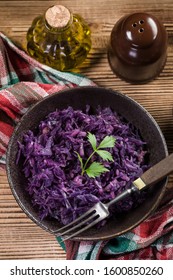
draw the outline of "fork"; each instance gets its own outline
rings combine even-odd
[[[109,216],[109,208],[114,204],[124,199],[130,195],[138,191],[138,193],[156,183],[168,175],[173,171],[173,153],[168,156],[142,174],[139,178],[132,182],[131,187],[125,190],[111,201],[105,204],[101,202],[96,203],[93,207],[79,217],[73,221],[57,230],[51,232],[57,237],[61,236],[62,240],[64,241],[72,238],[92,227]]]

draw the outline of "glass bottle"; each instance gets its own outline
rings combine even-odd
[[[91,46],[91,33],[89,27],[81,16],[73,14],[65,7],[60,5],[56,5],[51,7],[46,11],[44,15],[38,17],[33,20],[32,24],[27,33],[27,50],[30,56],[34,58],[40,62],[56,69],[63,71],[69,71],[73,69],[82,63],[86,59],[87,55],[90,50]]]

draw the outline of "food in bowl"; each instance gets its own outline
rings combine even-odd
[[[29,108],[16,127],[10,140],[7,153],[7,174],[10,187],[15,198],[20,207],[30,219],[43,229],[51,233],[53,233],[61,228],[62,224],[56,219],[48,216],[41,220],[39,214],[38,207],[34,207],[30,197],[27,192],[25,187],[28,180],[22,172],[24,159],[22,155],[17,165],[16,162],[18,147],[18,142],[22,143],[24,134],[29,130],[35,134],[39,125],[46,117],[51,112],[64,109],[70,106],[76,110],[81,110],[85,112],[87,103],[91,106],[90,114],[95,114],[98,106],[102,108],[110,107],[113,111],[121,115],[139,131],[145,143],[147,143],[147,150],[149,154],[148,158],[145,157],[146,163],[152,166],[167,156],[168,152],[166,143],[163,134],[158,125],[151,115],[141,105],[131,98],[124,94],[113,90],[99,87],[79,87],[61,91],[51,95],[41,100]],[[146,190],[145,198],[141,204],[132,207],[130,211],[123,211],[115,215],[111,215],[106,222],[106,226],[102,226],[98,228],[93,227],[73,238],[76,240],[104,240],[113,238],[130,230],[146,219],[158,206],[165,192],[167,183],[167,178],[166,178],[154,186]]]
[[[24,133],[22,141],[18,142],[18,150],[16,162],[22,161],[22,165],[23,171],[27,180],[26,190],[30,196],[33,205],[38,209],[41,221],[50,216],[56,219],[62,224],[67,224],[86,211],[99,201],[106,203],[131,185],[132,181],[142,174],[148,167],[147,157],[148,153],[147,145],[143,140],[138,129],[109,107],[104,108],[98,107],[94,114],[91,107],[87,105],[84,111],[70,107],[63,109],[58,109],[48,114],[46,118],[41,121],[35,131],[28,130]],[[131,197],[114,206],[112,213],[130,210],[138,205],[143,199],[143,194],[138,197]],[[115,139],[113,146],[100,149],[102,157],[97,152],[93,153],[93,147],[89,135],[95,139],[97,148],[107,136]],[[88,164],[88,168],[95,162],[101,164],[104,171],[95,176],[93,174],[82,171],[82,165],[86,163],[89,158]],[[111,155],[111,160],[103,156],[103,151],[105,151],[104,155]]]

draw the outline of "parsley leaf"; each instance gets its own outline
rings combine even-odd
[[[95,150],[96,150],[97,141],[95,135],[90,133],[90,131],[87,136],[88,140],[90,143],[94,151]]]
[[[101,175],[103,173],[109,171],[109,169],[105,168],[104,165],[100,164],[102,163],[97,162],[93,162],[85,171],[90,178],[94,178]]]
[[[113,158],[110,152],[103,150],[99,150],[95,152],[104,160],[109,161],[113,161]]]
[[[106,148],[110,148],[115,146],[115,141],[116,141],[115,137],[111,136],[106,136],[101,142],[97,148],[98,149]]]

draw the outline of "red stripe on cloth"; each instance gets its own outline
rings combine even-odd
[[[39,82],[39,86],[45,90],[46,91],[48,91],[53,88],[51,87],[54,85],[50,84],[40,84]]]
[[[67,85],[55,84],[39,84],[39,86],[45,90],[50,96],[50,94],[54,94],[55,93],[66,89],[71,88],[77,87],[75,84],[72,83],[68,84],[68,88]]]
[[[11,98],[9,101],[9,94],[6,90],[2,90],[0,93],[0,109],[7,113],[7,115],[13,119],[17,118],[16,117],[16,112],[17,114],[21,111],[20,110],[15,104],[19,102],[16,102],[16,100],[14,96],[11,96]],[[7,97],[4,96],[5,92]]]
[[[22,115],[24,107],[26,109],[35,102],[36,102],[48,95],[47,91],[42,87],[38,84],[33,82],[27,82],[25,83],[21,82],[20,84],[14,85],[8,90],[6,88],[5,90],[1,90],[0,95],[0,109],[4,111],[7,115],[13,119],[14,119],[18,118],[19,114]]]
[[[15,120],[17,117],[15,113],[11,110],[5,106],[2,106],[0,103],[0,109],[4,111],[11,119]]]
[[[1,42],[1,47],[2,49],[4,43],[4,50],[3,48],[4,56],[4,61],[6,61],[6,66],[7,64],[8,70],[7,68],[8,73],[12,72],[16,74],[21,82],[25,80],[30,81],[34,80],[34,75],[35,75],[33,70],[32,67],[29,67],[28,62],[24,59],[21,57],[19,60],[19,55],[13,50],[15,50],[14,46],[13,48],[9,46],[9,45],[4,39],[2,44]],[[8,61],[7,61],[6,57],[8,57]]]
[[[163,235],[172,230],[173,226],[172,220],[173,214],[173,208],[172,203],[168,203],[156,212],[153,216],[149,218],[132,231],[135,235],[138,235],[138,244],[145,244],[146,247],[148,243],[149,244],[150,244],[158,238]]]
[[[160,227],[162,224],[162,222],[166,220],[166,213],[161,217],[159,218],[161,219],[155,218],[157,219],[152,219],[151,221],[143,222],[140,226],[140,239],[145,238],[145,239],[154,235],[154,236],[160,232]]]
[[[67,88],[65,85],[55,84],[39,84],[39,86],[45,90],[48,94],[55,93]]]
[[[78,249],[80,242],[76,241],[74,242],[69,240],[65,242],[66,250],[67,256],[66,254],[66,259],[68,260],[75,259],[76,253]]]
[[[9,137],[10,137],[14,129],[11,125],[8,124],[1,121],[0,122],[0,129],[2,133]]]
[[[4,153],[5,151],[5,147],[4,149],[0,147],[0,155],[1,157]]]

